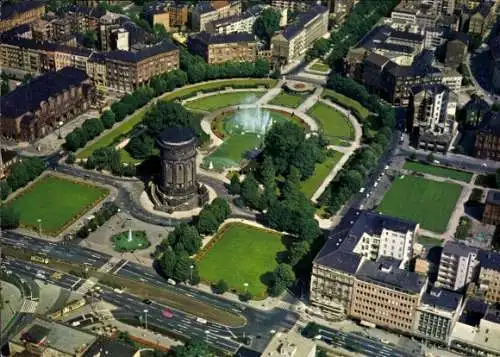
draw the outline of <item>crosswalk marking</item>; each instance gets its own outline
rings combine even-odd
[[[35,313],[36,310],[38,306],[38,302],[36,301],[28,300],[24,300],[23,304],[20,310],[20,312],[25,313]]]

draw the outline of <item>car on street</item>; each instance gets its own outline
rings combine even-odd
[[[173,312],[169,308],[165,308],[162,312],[162,315],[166,318],[172,318],[173,316]]]

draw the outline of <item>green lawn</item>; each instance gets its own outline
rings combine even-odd
[[[291,108],[295,108],[299,107],[302,102],[307,98],[307,95],[293,94],[288,93],[284,92],[281,92],[278,96],[274,97],[268,104],[283,106]]]
[[[323,103],[316,103],[308,112],[318,123],[327,139],[333,141],[337,138],[352,140],[354,139],[354,129],[348,119],[343,114],[331,107]]]
[[[211,112],[215,111],[221,108],[242,104],[254,104],[265,92],[244,91],[246,92],[238,92],[218,94],[214,94],[210,96],[202,98],[185,103],[185,107],[192,110],[199,110]]]
[[[472,173],[454,169],[444,167],[440,167],[422,163],[411,161],[406,161],[403,167],[403,169],[422,173],[431,174],[436,176],[445,177],[465,182],[469,182],[472,178],[473,174]]]
[[[145,249],[149,247],[150,243],[145,232],[143,231],[132,231],[132,236],[130,241],[129,238],[129,231],[125,231],[115,235],[111,237],[111,241],[114,243],[113,246],[114,249],[119,252],[128,252]]]
[[[129,152],[124,149],[122,149],[119,151],[120,155],[120,161],[121,163],[125,163],[131,165],[135,165],[140,163],[142,161],[132,157]]]
[[[263,275],[274,270],[277,265],[277,254],[286,250],[279,234],[240,223],[227,224],[218,234],[223,236],[213,238],[218,239],[214,245],[198,255],[201,280],[208,282],[215,282],[223,278],[230,287],[238,292],[244,292],[244,283],[248,283],[248,291],[252,293],[255,298],[265,298],[267,287],[262,280]]]
[[[436,246],[442,246],[443,242],[443,240],[437,238],[425,236],[419,236],[417,239],[418,243],[423,244],[421,245],[429,247]]]
[[[358,113],[361,117],[361,119],[366,119],[370,113],[368,109],[367,109],[358,102],[346,96],[335,91],[329,89],[325,89],[322,93],[322,97],[329,99],[338,104],[342,106],[350,109]]]
[[[335,151],[332,156],[327,156],[326,160],[322,163],[316,165],[315,170],[313,175],[301,183],[301,191],[310,199],[334,167],[336,163],[340,160],[343,155],[342,153]]]
[[[330,67],[329,66],[325,64],[320,62],[317,62],[311,66],[310,69],[316,71],[325,73],[329,71],[330,69]]]
[[[107,189],[54,176],[49,175],[42,178],[33,184],[25,191],[6,204],[17,210],[20,214],[21,225],[27,227],[38,230],[38,224],[37,220],[41,218],[42,229],[44,234],[56,235],[74,220],[81,216],[92,207],[107,196],[109,192]]]
[[[195,95],[200,91],[213,91],[222,89],[233,86],[240,88],[246,87],[249,88],[260,86],[265,86],[267,89],[273,87],[277,82],[276,80],[261,78],[254,78],[252,79],[232,79],[214,82],[202,83],[195,86],[186,86],[173,91],[163,96],[162,100],[170,101],[182,98],[187,98]],[[115,139],[122,135],[126,135],[138,124],[142,121],[148,107],[137,110],[134,114],[132,118],[123,123],[116,125],[109,131],[93,144],[86,147],[76,155],[79,158],[85,158],[89,156],[97,149],[108,146],[113,143]]]
[[[389,190],[385,195],[377,210],[384,214],[411,220],[419,223],[422,228],[441,233],[445,231],[451,215],[462,190],[462,186],[452,183],[432,181],[416,176],[403,176],[395,179]]]

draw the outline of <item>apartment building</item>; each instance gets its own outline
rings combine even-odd
[[[375,261],[365,260],[356,273],[351,304],[350,316],[360,320],[362,324],[373,327],[378,326],[407,333],[411,333],[416,310],[419,305],[427,286],[427,279],[416,273],[401,269],[401,261],[390,257],[382,257]]]
[[[55,70],[57,71],[66,67],[73,67],[81,70],[86,71],[87,66],[87,62],[92,52],[92,51],[85,48],[79,47],[59,47],[54,53],[54,58]]]
[[[251,13],[246,12],[240,15],[236,15],[221,19],[210,22],[206,25],[206,31],[210,33],[227,34],[239,32],[253,33],[253,26],[258,17]]]
[[[118,50],[107,53],[106,60],[106,67],[107,71],[106,78],[109,87],[122,91],[131,92],[141,85],[148,82],[154,76],[179,68],[179,49],[169,41],[165,40],[158,44],[140,49],[139,51],[122,51]]]
[[[357,2],[358,1],[352,0],[328,0],[328,4],[330,16],[334,20],[336,24],[341,24],[347,17],[351,13],[352,9]]]
[[[0,102],[2,110],[0,133],[3,137],[21,141],[31,141],[43,137],[57,128],[60,121],[66,122],[85,112],[95,102],[95,88],[85,72],[71,67],[67,67],[59,71],[46,73],[17,88],[6,95],[1,97]]]
[[[500,113],[496,112],[490,112],[485,114],[482,121],[479,125],[476,133],[474,145],[474,156],[480,158],[485,159],[500,160]]]
[[[418,231],[418,224],[395,218],[366,211],[350,210],[329,238],[314,260],[310,290],[310,297],[312,305],[321,308],[326,315],[332,318],[341,318],[349,313],[351,307],[355,278],[362,261],[367,259],[376,260],[385,256],[395,258],[404,267],[412,256],[414,240]]]
[[[191,24],[192,30],[196,32],[205,31],[207,24],[213,21],[236,15],[241,14],[241,2],[238,0],[229,1],[223,0],[214,0],[210,1],[199,1],[191,11]]]
[[[449,290],[433,287],[429,292],[424,294],[422,298],[421,303],[417,308],[413,325],[413,333],[417,336],[424,339],[448,345],[450,335],[457,320],[460,315],[463,299],[462,295],[458,293]]]
[[[86,64],[86,72],[87,74],[95,84],[97,88],[103,88],[108,87],[107,80],[106,53],[93,52],[89,58]]]
[[[492,251],[481,251],[479,254],[480,267],[479,280],[479,288],[484,297],[485,301],[489,303],[500,303],[500,253]]]
[[[243,61],[254,62],[257,58],[257,42],[254,35],[250,33],[211,34],[205,31],[198,34],[191,36],[188,41],[188,48],[191,53],[196,54],[204,58],[210,64],[222,63],[236,61],[236,62]]]
[[[299,11],[303,11],[307,10],[309,6],[316,4],[318,4],[318,1],[305,1],[285,0],[271,0],[271,6],[282,10],[286,9],[287,10],[292,12]]]
[[[0,32],[4,32],[23,24],[28,24],[40,19],[45,13],[45,5],[43,1],[37,1],[34,0],[30,1],[15,2],[11,4],[5,4],[2,2],[0,13]]]
[[[468,20],[468,34],[482,37],[486,34],[487,30],[491,28],[495,22],[496,16],[495,12],[497,7],[493,5],[494,3],[489,2],[485,2],[481,2],[478,6],[467,15],[470,16]]]
[[[182,28],[188,25],[188,5],[181,3],[168,3],[165,9],[169,14],[170,27]]]
[[[451,142],[457,130],[458,123],[455,120],[457,97],[444,84],[427,84],[412,87],[409,108],[409,115],[412,140],[415,146],[429,150],[434,150],[444,152],[448,151]]]
[[[314,5],[306,12],[300,13],[297,17],[296,21],[289,25],[280,33],[272,37],[271,42],[271,47],[273,59],[278,65],[284,65],[296,61],[303,55],[316,39],[320,38],[328,32],[328,8],[318,5]]]
[[[497,338],[500,336],[500,311],[492,305],[489,305],[484,301],[477,298],[468,298],[450,337],[450,344],[452,348],[468,356],[500,356],[500,339]]]
[[[475,280],[478,274],[479,266],[478,252],[477,248],[470,247],[462,243],[451,241],[447,241],[444,246],[441,255],[437,280],[436,285],[448,289],[458,291],[465,290],[470,282]]]
[[[495,191],[490,190],[487,195],[484,209],[482,218],[482,222],[486,224],[499,225],[500,223],[500,193]]]
[[[99,6],[95,7],[88,7],[76,5],[71,4],[57,10],[65,18],[69,20],[71,27],[74,32],[79,32],[83,33],[89,30],[97,31],[99,28],[99,21],[102,17],[106,15],[106,11],[103,7]]]

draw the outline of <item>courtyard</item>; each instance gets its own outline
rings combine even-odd
[[[5,204],[12,207],[20,213],[20,225],[35,230],[42,228],[42,233],[55,236],[90,209],[101,201],[109,194],[109,190],[105,188],[96,186],[86,183],[52,175],[46,175],[30,185],[25,191],[21,193]]]
[[[439,233],[446,231],[449,220],[454,210],[457,201],[461,193],[462,186],[452,183],[432,181],[418,176],[401,176],[396,178],[377,209],[381,213],[413,221],[419,223],[422,228]]]
[[[326,104],[318,102],[308,112],[319,124],[327,140],[329,140],[331,144],[338,144],[340,140],[354,140],[354,129],[348,119],[343,114]]]
[[[221,279],[227,282],[231,290],[241,293],[245,291],[245,283],[248,284],[247,290],[257,299],[263,299],[266,295],[267,286],[265,282],[266,274],[273,271],[278,264],[278,255],[286,250],[282,236],[275,232],[240,223],[230,223],[223,227],[204,250],[198,254],[199,267],[201,279],[208,283],[213,283]]]

